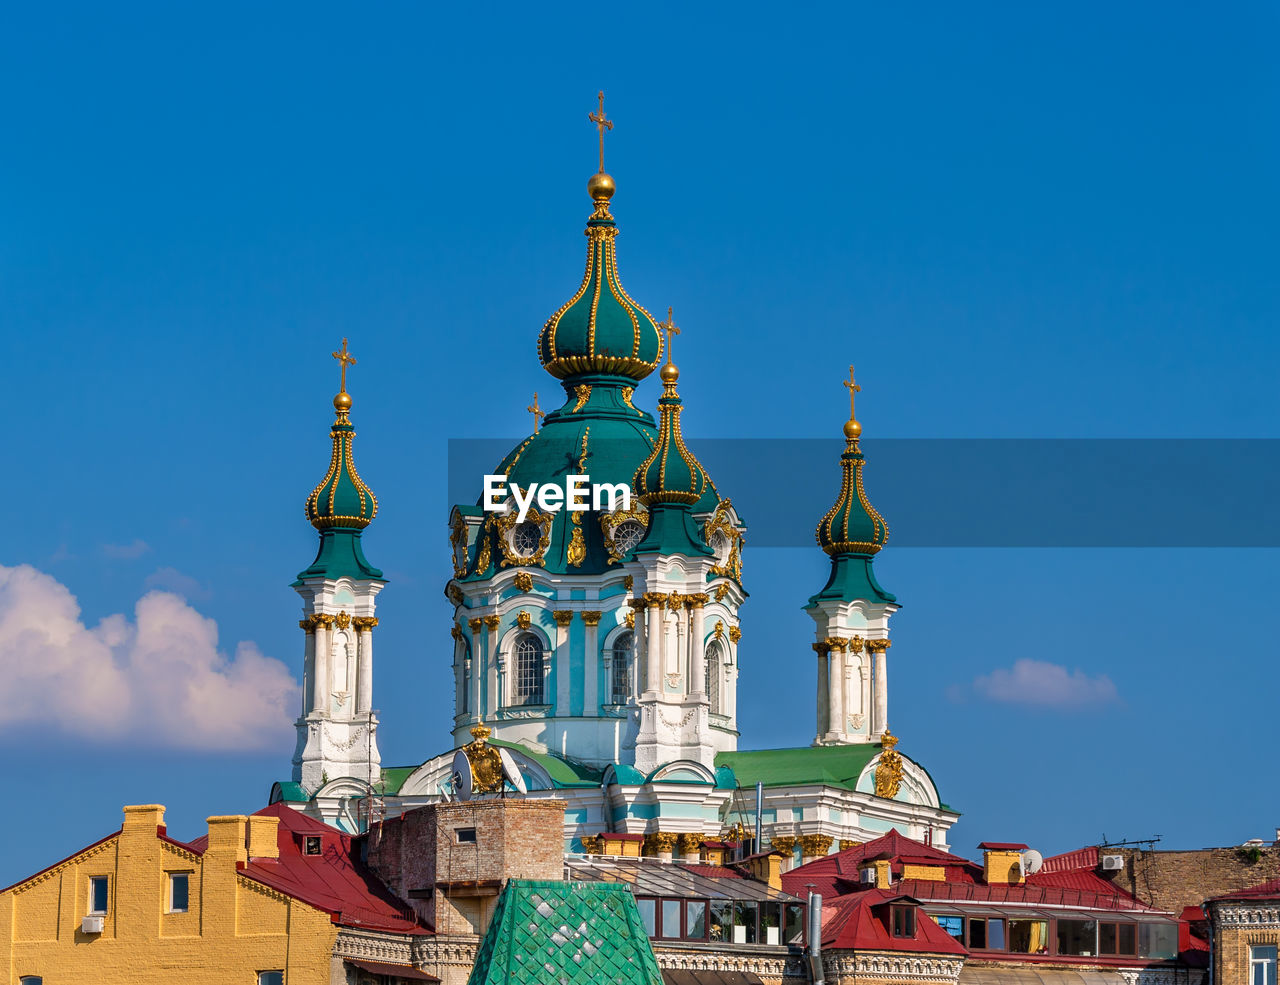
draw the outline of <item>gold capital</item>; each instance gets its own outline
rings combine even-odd
[[[484,621],[478,617],[468,619],[468,624],[473,633],[479,632]]]
[[[770,846],[772,850],[781,852],[788,856],[792,855],[798,840],[795,836],[775,836],[771,838]]]
[[[643,596],[644,603],[648,606],[654,606],[661,607],[666,603],[667,597],[665,594],[658,592],[646,592]]]
[[[495,631],[499,626],[501,619],[498,614],[492,614],[483,617],[484,625],[491,631]]]
[[[553,615],[554,619],[558,627],[568,627],[572,621],[574,614],[572,610],[554,610]]]
[[[584,625],[589,627],[594,626],[598,626],[602,616],[602,612],[598,611],[583,611],[581,614]]]
[[[377,617],[356,617],[351,620],[351,625],[359,632],[370,631],[379,624]]]
[[[886,650],[891,647],[891,642],[887,639],[882,638],[880,639],[870,639],[865,641],[867,649],[872,652],[881,652]]]
[[[835,840],[833,836],[820,834],[808,834],[800,837],[802,857],[823,857],[828,853],[832,844]]]
[[[696,593],[688,596],[688,602],[690,607],[694,609],[700,609],[710,602],[710,596],[706,593]]]

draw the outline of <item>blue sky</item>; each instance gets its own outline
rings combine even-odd
[[[621,268],[629,292],[652,311],[676,308],[688,437],[836,438],[846,407],[844,368],[857,362],[868,438],[1276,438],[1278,73],[1270,48],[1280,17],[1273,6],[983,4],[679,7],[397,5],[14,6],[0,29],[0,316],[9,442],[0,611],[8,621],[4,783],[32,812],[9,811],[0,884],[37,869],[118,825],[122,803],[165,802],[176,836],[195,836],[209,814],[254,810],[289,768],[293,708],[274,716],[301,664],[297,600],[287,585],[315,552],[301,504],[326,467],[336,344],[351,337],[358,463],[383,504],[365,546],[392,581],[381,597],[376,697],[385,763],[417,763],[446,746],[449,720],[445,445],[451,437],[518,437],[532,391],[553,392],[533,353],[537,329],[578,284],[596,140],[585,116],[606,89]],[[1050,853],[1109,837],[1164,836],[1166,846],[1229,844],[1269,834],[1280,820],[1280,796],[1259,752],[1275,745],[1275,549],[893,549],[876,566],[905,607],[895,618],[890,714],[904,751],[926,764],[962,818],[952,843],[965,852],[984,839],[1025,841]],[[811,624],[799,606],[825,579],[816,548],[747,550],[740,707],[745,747],[807,743],[813,728]],[[23,618],[66,629],[63,649],[33,656],[15,643]],[[1185,524],[1213,524],[1214,479],[1187,460],[1185,481],[1205,485],[1208,506]],[[189,693],[216,685],[235,698],[215,715]],[[969,486],[988,480],[979,469],[932,480]],[[874,458],[867,487],[893,526],[894,503],[878,497]],[[837,485],[832,467],[796,482]],[[635,398],[653,407],[653,380]]]

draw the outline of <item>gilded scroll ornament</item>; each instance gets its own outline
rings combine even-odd
[[[724,635],[725,627],[723,621],[717,620],[714,629],[714,637],[717,639],[721,639]]]
[[[625,615],[625,623],[628,628],[634,629],[635,625],[635,609],[628,609]]]
[[[722,601],[728,595],[729,587],[727,583],[722,583],[716,588],[715,595],[715,599],[718,601]]]
[[[736,644],[742,639],[742,633],[739,627],[733,625],[728,631],[730,640]]]
[[[446,596],[453,605],[458,606],[462,605],[464,600],[464,595],[461,589],[451,581],[445,590]]]
[[[587,402],[590,396],[592,389],[590,385],[584,384],[579,384],[574,387],[574,395],[577,402],[570,412],[577,413]]]
[[[451,626],[451,636],[456,641],[462,641],[464,638],[462,631],[458,625],[455,624]]]
[[[455,577],[463,577],[467,574],[468,547],[467,542],[468,536],[467,525],[461,514],[455,512],[450,535],[450,544]]]
[[[623,400],[627,407],[639,414],[643,416],[644,412],[635,407],[632,401],[632,397],[634,392],[634,387],[624,387],[621,391]]]
[[[496,749],[488,744],[486,740],[492,733],[489,727],[481,723],[469,729],[474,741],[462,747],[470,764],[473,781],[473,791],[480,793],[498,792],[502,789],[503,779],[501,759]]]
[[[493,528],[493,517],[491,516],[486,520],[483,530],[479,536],[480,544],[480,549],[474,573],[481,574],[488,569],[491,561],[491,538],[490,534]]]
[[[634,577],[628,574],[624,576],[623,583],[624,589],[629,592],[633,589],[634,581]]]
[[[903,775],[902,757],[896,750],[899,739],[886,730],[881,737],[882,750],[874,774],[875,796],[891,799],[899,792]]]
[[[531,624],[531,615],[527,610],[522,610],[517,614],[516,621],[520,629],[527,630]]]
[[[566,551],[566,559],[569,566],[580,567],[585,559],[586,552],[583,531],[580,526],[574,525],[572,531],[571,539]],[[572,515],[576,518],[581,514],[575,513]]]
[[[339,630],[345,630],[349,628],[351,624],[351,615],[345,611],[341,611],[334,619],[335,624]]]
[[[532,576],[527,572],[518,572],[515,576],[513,583],[517,590],[527,593],[532,591],[533,587]]]
[[[648,522],[648,512],[640,505],[633,492],[631,499],[634,507],[630,510],[619,509],[612,512],[602,513],[599,519],[605,548],[609,555],[609,564],[619,563],[624,559],[625,551],[615,542],[615,533],[625,523],[629,521],[647,528]]]

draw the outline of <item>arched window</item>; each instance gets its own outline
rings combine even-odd
[[[514,649],[514,683],[512,705],[540,705],[544,703],[544,653],[542,644],[539,638],[527,632],[517,638]]]
[[[611,668],[610,702],[614,704],[625,704],[630,696],[630,669],[634,645],[634,633],[625,631],[615,639],[612,649]]]
[[[723,715],[722,702],[723,655],[721,645],[714,641],[706,648],[706,670],[709,707],[709,714]]]

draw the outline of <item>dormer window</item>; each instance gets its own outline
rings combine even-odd
[[[320,836],[315,835],[305,836],[304,843],[304,854],[310,856],[318,856],[322,854],[322,840]]]
[[[895,905],[891,907],[892,936],[896,938],[915,938],[916,920],[915,907],[910,905]]]

